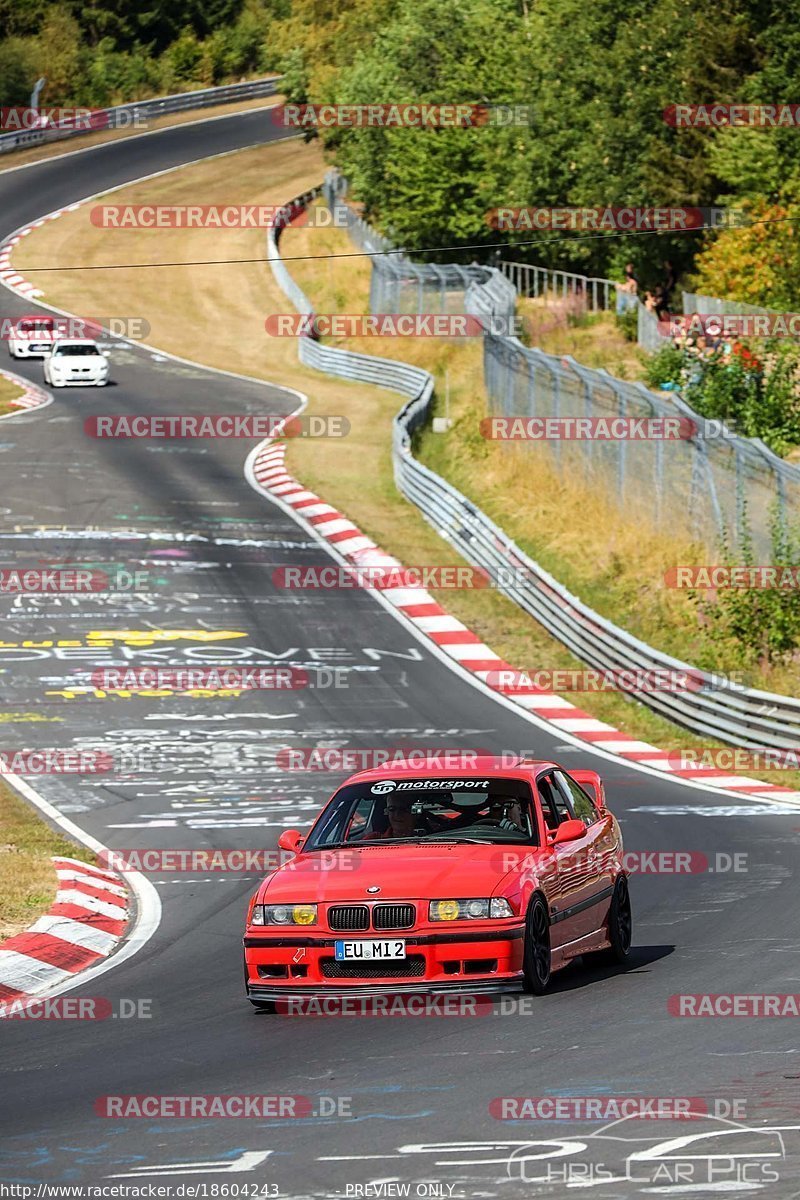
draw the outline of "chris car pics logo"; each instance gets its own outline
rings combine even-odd
[[[372,786],[371,791],[373,794],[380,795],[386,794],[393,791],[396,786],[395,782],[390,780],[380,781]]]

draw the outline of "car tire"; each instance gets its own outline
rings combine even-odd
[[[632,913],[628,883],[625,875],[620,875],[617,879],[609,908],[607,929],[610,946],[603,950],[593,953],[590,957],[593,962],[609,964],[620,964],[625,962],[629,954],[632,940]]]
[[[538,893],[532,899],[528,909],[525,928],[523,970],[525,991],[540,996],[547,990],[551,975],[551,953],[548,912],[544,901]]]
[[[620,875],[617,879],[609,911],[609,937],[611,944],[608,954],[612,961],[621,963],[626,960],[630,951],[632,940],[632,911],[628,884],[626,876]]]

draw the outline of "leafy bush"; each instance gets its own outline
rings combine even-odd
[[[738,228],[723,229],[698,255],[691,290],[753,305],[793,312],[798,299],[798,281],[800,277],[800,244],[797,237],[797,222],[790,219],[797,211],[796,205],[773,204],[761,200],[743,205],[743,217],[748,223]]]
[[[793,587],[779,588],[743,587],[718,590],[714,601],[709,602],[705,593],[694,593],[693,598],[701,609],[708,623],[710,636],[717,641],[735,640],[750,661],[756,663],[774,663],[794,653],[800,646],[800,593]],[[800,560],[800,537],[797,529],[790,529],[779,521],[777,513],[773,512],[771,525],[772,545],[771,563],[778,567],[795,568]],[[723,547],[722,562],[728,566],[757,566],[751,541],[745,533],[740,550],[736,554],[726,542]]]
[[[725,420],[740,436],[761,438],[776,454],[784,455],[795,446],[800,445],[800,348],[793,340],[771,339],[760,345],[757,354],[744,343],[722,343],[714,349],[699,345],[700,338],[697,345],[689,340],[682,348],[670,344],[664,347],[646,364],[647,384],[656,388],[669,384],[680,388],[685,401],[703,417]]]
[[[645,375],[647,384],[651,387],[659,388],[664,384],[682,385],[684,378],[684,371],[686,364],[686,356],[683,350],[676,348],[671,342],[664,345],[651,357],[645,361]]]
[[[165,3],[145,11],[126,10],[124,6],[103,7],[104,0],[88,6],[59,6],[47,0],[0,0],[0,11],[10,35],[0,41],[0,106],[26,106],[36,79],[43,75],[48,79],[40,101],[47,106],[71,105],[104,106],[194,87],[209,86],[277,67],[280,55],[272,44],[271,23],[286,10],[288,0],[206,0],[203,4]]]
[[[12,37],[0,42],[0,103],[4,106],[24,106],[28,104],[34,83],[37,77],[37,62],[38,46],[33,38]]]
[[[187,28],[182,31],[179,37],[167,50],[165,56],[165,63],[168,75],[178,83],[184,83],[197,79],[197,72],[203,53],[198,39],[192,30]]]
[[[637,341],[638,331],[638,310],[636,306],[633,306],[615,314],[615,322],[617,327],[627,341],[634,343]]]

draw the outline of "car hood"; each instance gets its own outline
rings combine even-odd
[[[506,875],[514,871],[518,861],[530,869],[538,863],[542,852],[535,848],[506,845],[453,845],[436,844],[425,846],[368,846],[340,851],[325,851],[299,855],[276,871],[261,884],[258,902],[279,903],[315,902],[326,903],[348,901],[485,897],[497,894]],[[380,887],[379,893],[367,893],[369,887]]]

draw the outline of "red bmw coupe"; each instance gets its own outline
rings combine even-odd
[[[278,845],[295,856],[264,879],[249,904],[244,944],[246,997],[258,1008],[271,1008],[275,1001],[302,996],[402,993],[488,992],[521,989],[541,995],[553,973],[578,955],[600,951],[613,961],[624,961],[631,946],[632,916],[619,824],[605,805],[603,785],[593,770],[567,771],[552,762],[526,760],[499,768],[493,758],[474,757],[468,765],[444,774],[434,762],[365,771],[352,776],[336,791],[307,834],[287,829]]]

